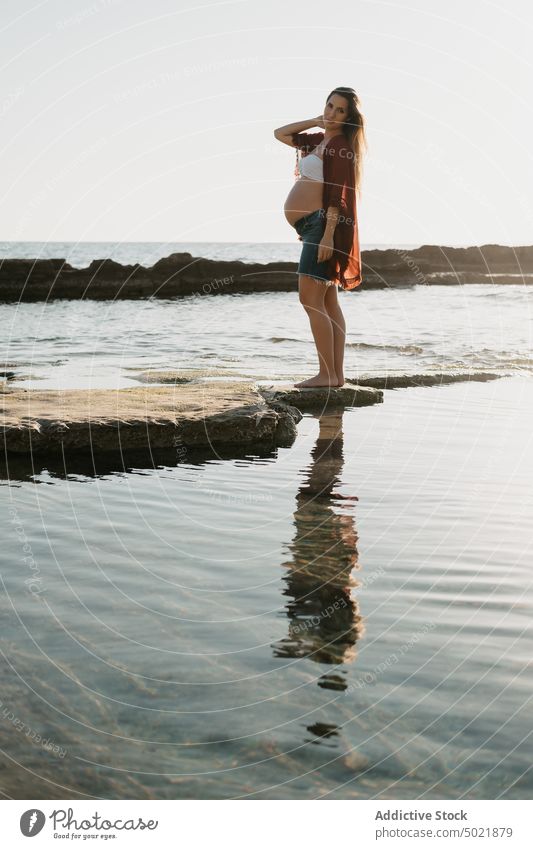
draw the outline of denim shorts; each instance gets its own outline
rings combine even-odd
[[[328,261],[318,262],[318,247],[324,233],[326,221],[326,217],[324,209],[318,209],[297,220],[293,225],[303,243],[301,254],[297,270],[298,274],[309,276],[328,285],[334,285],[328,274]]]

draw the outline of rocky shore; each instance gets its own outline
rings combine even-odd
[[[320,413],[333,409],[354,408],[383,402],[384,389],[412,386],[434,385],[474,379],[487,380],[496,379],[499,375],[488,373],[469,373],[379,377],[347,382],[342,388],[298,389],[291,385],[259,385],[255,382],[242,381],[180,382],[165,371],[165,385],[149,385],[117,390],[39,390],[11,387],[7,381],[0,385],[1,425],[5,454],[25,455],[90,452],[94,456],[107,451],[116,451],[173,449],[176,460],[186,456],[189,450],[203,449],[211,452],[234,447],[239,453],[243,447],[259,444],[265,447],[291,446],[297,434],[296,426],[305,410]]]
[[[175,253],[149,267],[121,264],[109,259],[95,260],[86,268],[74,268],[63,259],[4,259],[0,264],[0,302],[37,301],[55,299],[106,299],[165,298],[187,295],[207,295],[275,291],[294,291],[297,287],[297,264],[292,262],[248,263],[240,261],[217,261],[193,256],[189,253]],[[459,248],[425,245],[417,249],[394,249],[362,251],[363,283],[356,290],[423,285],[453,285],[475,283],[533,284],[533,246],[515,247],[488,245]]]
[[[296,435],[296,424],[301,418],[300,408],[310,409],[314,406],[357,406],[382,401],[383,391],[368,387],[348,386],[325,392],[321,390],[302,392],[298,409],[286,403],[281,390],[263,393],[255,383],[221,381],[205,384],[136,387],[118,390],[29,390],[4,387],[0,395],[2,402],[2,430],[5,451],[22,453],[40,453],[58,449],[67,451],[87,449],[93,451],[140,449],[147,447],[176,449],[184,452],[189,448],[215,448],[219,445],[243,444],[260,442],[276,446],[292,444]]]

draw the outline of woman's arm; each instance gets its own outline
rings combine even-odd
[[[334,234],[339,218],[339,214],[342,208],[343,216],[346,212],[346,205],[345,196],[350,179],[349,169],[353,167],[348,157],[340,156],[338,150],[332,162],[330,174],[331,188],[328,199],[329,205],[326,215],[327,221],[323,236],[318,248],[317,257],[319,262],[329,259],[334,251]]]
[[[329,206],[326,215],[326,226],[320,243],[318,247],[317,256],[318,263],[328,259],[332,256],[334,245],[334,232],[338,221],[339,211],[338,207]]]
[[[281,127],[274,130],[274,135],[276,139],[294,148],[292,137],[293,133],[299,133],[313,127],[319,127],[324,129],[323,116],[319,116],[315,118],[289,124]]]
[[[326,215],[326,225],[325,230],[323,235],[333,237],[334,232],[338,221],[339,211],[338,207],[329,206]]]

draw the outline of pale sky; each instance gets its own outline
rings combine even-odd
[[[294,151],[274,139],[273,128],[321,114],[328,92],[337,85],[351,86],[358,92],[367,124],[368,152],[358,210],[361,243],[499,244],[533,244],[532,90],[531,45],[533,38],[533,13],[527,0],[481,0],[391,0],[342,0],[334,3],[275,0],[218,0],[195,3],[191,0],[6,0],[2,3],[0,92],[2,188],[0,240],[87,241],[294,241],[294,232],[283,217],[283,202],[294,181]]]

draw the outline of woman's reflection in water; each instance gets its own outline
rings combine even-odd
[[[283,594],[290,597],[286,610],[289,620],[288,636],[273,645],[275,657],[307,657],[318,663],[336,665],[351,662],[356,656],[355,642],[365,632],[357,603],[351,596],[351,590],[359,584],[350,573],[358,567],[357,536],[354,523],[353,506],[356,496],[343,496],[333,490],[339,484],[343,465],[342,411],[319,416],[319,436],[312,452],[312,461],[304,483],[299,489],[294,517],[296,533],[289,547],[293,558],[283,564],[287,569]],[[344,674],[337,672],[326,673],[318,681],[319,686],[340,690],[347,689]]]

